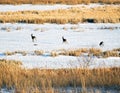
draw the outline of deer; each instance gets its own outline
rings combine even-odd
[[[102,40],[99,44],[99,46],[104,46],[104,42]]]
[[[63,35],[62,38],[63,43],[67,43],[67,39],[63,38],[65,37]]]
[[[36,39],[36,35],[35,37],[32,33],[31,36],[32,41],[33,43]]]

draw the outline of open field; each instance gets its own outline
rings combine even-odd
[[[38,24],[47,23],[51,23],[64,24],[69,23],[76,24],[80,22],[82,23],[86,22],[91,23],[119,23],[120,21],[120,6],[116,6],[112,5],[114,6],[105,6],[89,8],[85,7],[75,7],[67,9],[50,10],[42,11],[35,10],[33,11],[13,11],[15,12],[10,11],[4,12],[0,12],[0,23],[33,23]]]
[[[87,62],[84,61],[89,61],[89,68],[108,67],[119,67],[120,65],[119,61],[120,61],[119,55],[120,51],[119,49],[120,47],[120,43],[119,39],[120,39],[119,35],[120,31],[120,27],[119,23],[117,24],[90,24],[86,23],[82,24],[61,24],[63,25],[57,24],[17,24],[19,23],[13,24],[10,23],[0,24],[0,59],[7,59],[18,60],[22,61],[23,65],[23,67],[30,68],[44,68],[48,69],[48,68],[52,69],[65,68],[78,68],[86,66]],[[31,33],[36,36],[37,40],[34,42],[32,42],[31,37]],[[63,43],[62,40],[62,36],[63,36],[67,39],[68,43]],[[104,41],[104,46],[100,47],[99,44],[100,41]]]
[[[83,4],[95,3],[108,4],[120,4],[120,1],[118,0],[0,0],[0,4],[78,4],[85,3]]]
[[[118,0],[73,0],[60,0],[22,0],[0,0],[0,3],[6,3],[17,4],[30,3],[30,5],[0,5],[0,93],[119,93],[120,91],[120,28],[120,8]],[[43,4],[45,3],[49,5],[31,5],[34,4]],[[60,5],[63,4],[77,4],[75,5]],[[52,5],[55,3],[59,3],[59,5]],[[96,4],[88,4],[91,2]],[[78,3],[86,3],[81,5]],[[103,43],[100,45],[101,41]]]
[[[5,87],[9,89],[12,89],[17,92],[13,92],[16,93],[56,93],[62,93],[60,92],[66,91],[65,93],[67,93],[67,90],[66,92],[67,87],[73,87],[73,90],[70,90],[68,93],[71,91],[71,93],[75,93],[75,91],[78,93],[88,93],[89,90],[89,93],[94,93],[93,90],[96,93],[103,93],[103,91],[111,93],[113,92],[116,93],[120,92],[120,79],[119,81],[120,75],[120,68],[115,67],[113,68],[92,69],[86,69],[88,68],[80,69],[56,69],[58,70],[51,69],[45,70],[47,69],[25,69],[21,68],[21,62],[11,61],[4,60],[0,60],[0,88],[4,88]],[[106,90],[99,89],[101,87],[106,87]],[[94,87],[98,87],[98,89],[99,90],[91,89]],[[85,89],[88,87],[92,87],[91,88],[90,90]],[[107,89],[107,87],[111,87],[111,90]],[[61,89],[59,88],[66,88],[65,90]],[[115,92],[114,90],[115,88]],[[98,91],[100,92],[97,92]]]

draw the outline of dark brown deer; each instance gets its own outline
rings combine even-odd
[[[104,42],[102,40],[99,44],[99,46],[104,46]]]
[[[62,35],[62,39],[63,43],[67,43],[67,39],[65,39]]]
[[[31,35],[32,41],[33,43],[36,39],[36,35],[35,37],[32,33]]]

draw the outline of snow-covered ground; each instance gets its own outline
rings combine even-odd
[[[14,24],[9,23],[5,24],[0,24],[0,52],[11,51],[24,50],[28,51],[37,50],[42,50],[49,51],[59,49],[70,49],[79,48],[83,48],[87,47],[87,48],[91,47],[96,48],[100,48],[103,50],[109,50],[115,48],[120,48],[120,35],[119,37],[120,31],[120,24],[79,24],[75,25],[69,24],[62,25],[52,24]],[[38,40],[33,43],[31,39],[31,34],[35,35],[37,39]],[[68,43],[69,44],[62,43],[62,36],[63,36],[67,39]],[[100,47],[99,44],[100,41],[104,41],[105,45],[104,47]],[[34,46],[34,44],[37,44],[37,46]],[[114,28],[112,29],[107,29],[108,28]],[[102,29],[105,28],[107,28],[106,29]]]
[[[16,5],[9,5],[5,4],[7,5],[0,5],[0,12],[12,11],[16,11],[29,10],[50,10],[61,9],[65,9],[73,7],[85,7],[90,8],[99,7],[110,6],[110,5],[103,4],[105,5],[99,4],[93,4],[85,5],[85,4],[71,5],[58,4],[52,5],[34,5],[30,4]],[[119,5],[113,5],[111,6],[116,6],[119,7]]]
[[[84,57],[62,56],[53,57],[49,56],[49,53],[53,50],[63,49],[70,50],[68,49],[87,48],[99,48],[103,50],[110,50],[116,48],[120,48],[120,23],[116,24],[90,24],[86,23],[82,24],[66,24],[62,25],[52,24],[22,24],[14,23],[16,24],[7,23],[5,24],[0,24],[0,59],[8,59],[19,60],[23,62],[23,66],[29,68],[39,67],[40,68],[68,68],[72,67],[76,68],[81,67],[85,67],[89,66],[90,68],[97,67],[107,67],[120,66],[120,58],[112,57],[108,58]],[[30,54],[25,55],[27,56],[17,55],[6,56],[2,53],[9,51],[19,51],[17,50],[26,51]],[[39,56],[35,55],[32,55],[32,51],[34,51],[35,50],[43,50],[44,54]],[[36,36],[37,40],[33,43],[31,39],[31,33]],[[62,36],[63,36],[67,39],[68,43],[67,44],[63,43],[62,42]],[[100,48],[99,43],[100,41],[104,41],[104,46]],[[86,60],[90,62],[86,64]],[[36,44],[38,45],[33,45]]]
[[[5,56],[0,58],[11,60],[11,59],[14,60],[19,60],[23,62],[23,67],[28,68],[34,68],[49,69],[53,69],[68,68],[101,68],[110,67],[108,68],[113,67],[120,67],[120,58],[118,57],[101,58],[93,57],[81,57],[65,56],[61,56],[53,57],[47,56],[49,57],[43,56],[18,56],[12,55],[14,56]]]

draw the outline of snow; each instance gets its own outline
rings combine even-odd
[[[22,63],[24,68],[34,68],[49,69],[54,69],[69,68],[98,68],[113,67],[120,67],[120,58],[118,57],[103,58],[91,57],[92,58],[86,57],[81,57],[65,56],[61,56],[53,57],[47,56],[49,57],[43,56],[18,56],[15,55],[11,56],[3,56],[0,58],[10,60],[16,60],[24,62]],[[90,61],[85,61],[88,60]]]
[[[10,5],[4,4],[6,5],[0,5],[0,12],[12,11],[16,11],[29,10],[43,10],[41,11],[45,10],[49,10],[62,9],[67,9],[73,7],[85,7],[90,8],[99,7],[110,6],[110,5],[103,4],[105,5],[97,4],[93,4],[85,5],[85,4],[71,5],[58,4],[48,5],[35,5],[29,4],[15,5]],[[119,7],[119,5],[113,5],[111,6],[116,6]]]
[[[16,11],[29,10],[50,10],[61,9],[65,9],[72,6],[67,5],[69,6],[65,5],[36,5],[28,4],[24,4],[22,5],[0,5],[1,9],[0,7],[0,11],[4,12],[9,11]]]
[[[120,28],[111,30],[109,29],[98,29],[105,26],[109,26],[118,27],[120,26],[120,24],[80,24],[74,25],[68,24],[64,25],[50,24],[28,24],[13,24],[7,23],[9,24],[0,24],[1,31],[0,32],[0,52],[11,51],[24,50],[28,51],[39,50],[49,51],[59,49],[83,48],[88,47],[86,48],[92,47],[96,48],[100,48],[104,50],[109,50],[115,48],[119,48],[120,46],[120,38],[119,34],[120,34]],[[34,42],[36,43],[31,42],[31,33],[37,37],[37,41]],[[63,44],[62,41],[62,36],[63,36],[68,40],[68,44]],[[98,45],[100,41],[104,41],[105,45],[104,47],[99,47],[99,45]],[[2,28],[9,28],[10,30],[10,32],[5,31],[7,30],[2,30]],[[16,30],[17,26],[18,27],[22,28],[20,30]],[[35,31],[35,29],[40,29],[37,31]],[[65,30],[62,28],[66,27],[66,29]],[[34,44],[37,44],[37,46],[34,46]],[[73,29],[72,28],[72,27],[77,27]],[[44,31],[40,30],[43,29],[44,29]]]
[[[80,57],[66,56],[60,55],[62,56],[52,57],[50,56],[50,52],[53,50],[65,49],[67,50],[81,48],[99,48],[103,50],[111,50],[115,48],[120,48],[120,35],[119,37],[120,31],[120,23],[114,24],[106,23],[108,24],[99,23],[95,24],[83,23],[85,24],[78,23],[80,24],[66,24],[62,25],[58,24],[47,24],[49,23],[43,24],[22,24],[14,23],[16,24],[7,23],[5,24],[0,24],[0,59],[7,59],[18,60],[22,61],[23,65],[23,67],[28,68],[49,68],[53,69],[64,68],[74,68],[85,67],[89,66],[89,68],[108,67],[119,67],[120,65],[120,57],[99,58],[97,58],[93,56],[91,58],[87,57]],[[17,50],[26,51],[28,54],[24,56],[18,54],[9,56],[4,55],[4,52],[10,51],[19,51]],[[43,50],[45,54],[38,56],[31,53],[35,50]],[[33,43],[31,39],[31,33],[37,37],[37,41]],[[62,43],[62,36],[63,36],[67,39],[68,43]],[[100,41],[104,41],[104,45],[105,46],[101,47],[98,45]],[[89,61],[89,63],[86,63],[85,59]],[[35,44],[37,45],[35,47],[34,43]]]
[[[43,24],[23,24],[13,23],[15,24],[10,23],[2,24],[1,22],[0,27],[0,59],[7,59],[18,60],[22,61],[23,65],[23,67],[28,68],[36,68],[34,67],[43,68],[50,68],[54,69],[63,68],[74,68],[85,67],[89,66],[89,68],[105,67],[109,67],[120,66],[120,57],[99,58],[97,58],[93,56],[89,58],[90,57],[84,56],[77,57],[71,56],[65,56],[61,55],[56,57],[51,57],[50,55],[51,51],[61,50],[64,49],[68,50],[80,48],[99,48],[103,50],[111,50],[115,48],[120,48],[120,35],[119,37],[120,31],[120,23],[114,24],[109,23],[103,24],[102,23],[94,24],[85,23],[81,24],[82,23],[76,24],[62,24],[64,25],[56,24],[47,24],[49,23]],[[0,5],[0,12],[12,11],[31,10],[43,10],[41,11],[47,10],[64,9],[68,9],[73,7],[77,7],[84,8],[84,7],[89,8],[99,7],[112,6],[119,7],[119,5],[109,5],[95,4],[83,5],[85,4],[71,5],[58,4],[52,5],[34,5],[30,4],[16,5],[9,5],[5,4],[7,5]],[[22,54],[16,54],[7,56],[3,53],[7,52],[11,52],[14,51],[23,51],[27,52],[27,55],[23,56]],[[44,54],[38,56],[33,53],[34,50],[40,50],[44,51]],[[35,35],[37,37],[37,41],[33,43],[31,39],[31,34]],[[67,44],[62,42],[62,36],[63,36],[67,39],[68,43]],[[104,41],[104,46],[102,47],[99,46],[99,42],[102,42],[100,41]]]

